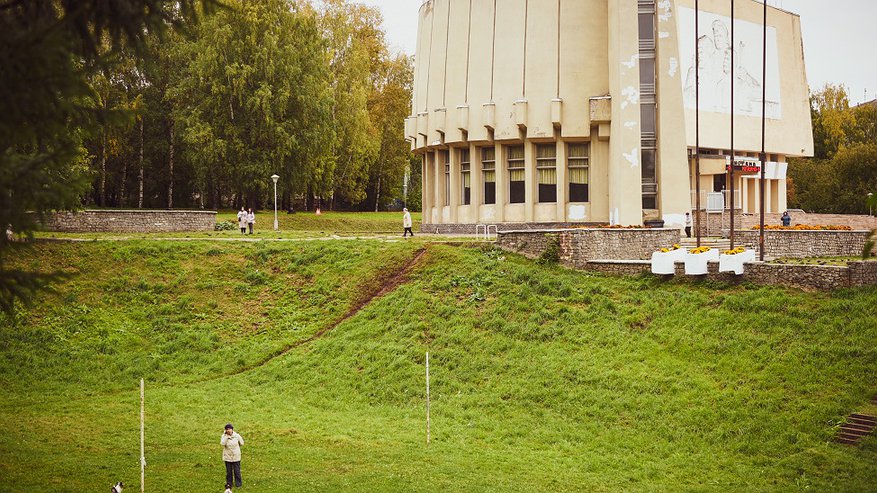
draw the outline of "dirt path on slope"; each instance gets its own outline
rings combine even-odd
[[[380,288],[367,293],[356,302],[342,317],[305,339],[297,341],[269,355],[258,362],[239,369],[232,373],[222,375],[215,378],[223,378],[238,375],[265,366],[273,360],[283,356],[293,350],[321,338],[345,321],[351,318],[373,301],[393,291],[398,287],[408,281],[410,272],[417,267],[427,252],[426,246],[416,251],[412,259],[395,271],[389,273],[381,278]]]

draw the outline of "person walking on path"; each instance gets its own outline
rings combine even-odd
[[[240,465],[241,459],[241,446],[244,445],[244,440],[234,429],[232,423],[227,423],[221,439],[221,444],[223,448],[223,458],[226,468],[226,484],[231,485],[233,481],[236,487],[242,487],[241,469]]]
[[[248,225],[249,229],[249,234],[252,235],[253,233],[255,221],[255,215],[252,208],[251,207],[246,215],[246,221]]]
[[[247,213],[243,205],[237,215],[238,220],[238,224],[242,234],[246,234],[247,222]]]
[[[404,230],[403,234],[403,238],[410,234],[413,238],[412,225],[412,219],[410,213],[407,208],[403,208],[403,226]]]
[[[787,210],[781,215],[782,226],[786,227],[790,226],[791,220],[791,218]]]
[[[685,212],[685,220],[684,225],[685,233],[688,238],[691,238],[691,233],[692,221],[691,216],[689,212]]]

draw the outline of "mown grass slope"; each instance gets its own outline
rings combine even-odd
[[[139,471],[137,378],[147,378],[147,491],[220,491],[224,475],[218,442],[223,423],[231,420],[247,440],[242,471],[250,491],[634,491],[701,490],[740,491],[869,491],[877,481],[877,442],[873,438],[857,449],[830,441],[843,415],[864,408],[877,389],[877,290],[812,293],[769,288],[668,284],[646,278],[610,278],[537,265],[522,258],[492,250],[433,245],[408,282],[370,304],[323,337],[249,370],[266,357],[336,321],[361,295],[413,256],[418,244],[360,241],[254,244],[143,242],[42,245],[20,257],[23,264],[63,268],[75,274],[13,320],[3,320],[0,345],[3,397],[0,401],[0,473],[16,490],[93,491],[121,478],[134,485]],[[433,443],[424,445],[424,352],[431,351]]]

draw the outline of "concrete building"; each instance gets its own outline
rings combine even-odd
[[[427,0],[420,9],[412,112],[404,127],[414,152],[423,157],[423,224],[427,230],[474,230],[474,224],[535,224],[546,227],[574,223],[642,224],[649,219],[663,219],[668,226],[682,224],[685,212],[693,210],[695,179],[701,180],[702,209],[719,194],[730,206],[727,166],[731,155],[730,58],[734,55],[734,145],[736,160],[745,165],[735,173],[735,205],[739,212],[758,211],[758,182],[753,171],[761,146],[762,85],[766,79],[768,178],[766,206],[769,213],[786,209],[786,157],[812,155],[813,145],[799,16],[769,7],[767,42],[767,78],[762,77],[762,4],[751,0],[736,0],[733,49],[730,38],[730,1],[700,0],[699,8],[700,95],[695,99],[695,39],[694,0]],[[694,176],[695,100],[700,106],[701,174]]]

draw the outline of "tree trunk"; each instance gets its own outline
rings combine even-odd
[[[127,186],[126,188],[128,165],[128,159],[125,157],[124,161],[122,173],[120,194],[119,197],[119,206],[124,207],[127,203],[126,196],[127,198]]]
[[[375,208],[375,212],[379,212],[379,208],[381,189],[381,177],[382,176],[378,175],[377,187],[376,189]]]
[[[143,208],[144,190],[144,119],[140,118],[140,138],[139,161],[139,187],[138,208]]]
[[[106,130],[102,131],[101,144],[101,157],[100,174],[99,197],[99,204],[102,208],[106,203],[106,160]]]
[[[169,133],[169,162],[168,167],[169,173],[169,177],[167,205],[168,209],[173,208],[173,198],[174,176],[174,122],[171,121]]]

